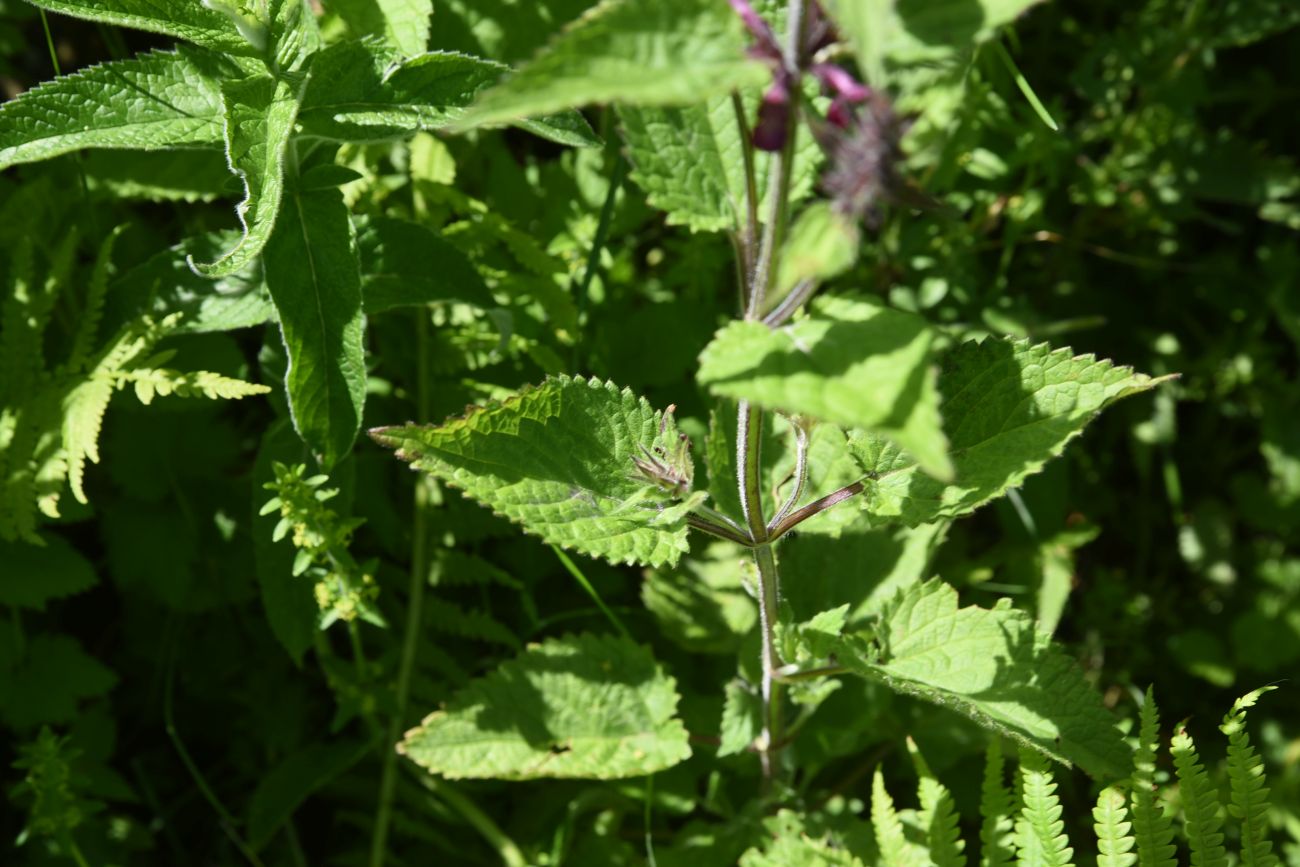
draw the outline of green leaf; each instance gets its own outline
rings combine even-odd
[[[1191,736],[1180,725],[1171,739],[1170,752],[1175,764],[1183,813],[1184,829],[1189,848],[1191,867],[1226,867],[1228,863],[1222,830],[1223,820],[1217,787],[1207,774],[1200,760]]]
[[[561,376],[502,401],[470,409],[464,417],[450,419],[438,427],[410,425],[375,429],[370,435],[419,469],[432,473],[547,542],[613,561],[657,566],[676,563],[688,547],[685,519],[654,483],[638,474],[633,459],[645,459],[646,451],[675,448],[680,439],[671,416],[654,411],[648,402],[610,383]]]
[[[1139,744],[1134,757],[1134,773],[1132,779],[1132,835],[1142,867],[1176,867],[1177,863],[1172,820],[1157,797],[1156,759],[1160,744],[1159,729],[1159,715],[1153,691],[1149,686],[1140,711]],[[1128,867],[1123,864],[1115,863],[1110,867]],[[1101,824],[1097,831],[1101,835]],[[1103,806],[1099,800],[1098,809]]]
[[[198,0],[86,0],[29,0],[36,5],[52,11],[90,20],[157,33],[196,43],[226,53],[255,56],[261,53],[241,35],[232,18],[213,9]]]
[[[361,426],[366,380],[361,284],[356,245],[347,207],[338,189],[289,194],[280,219],[263,256],[267,285],[276,306],[289,362],[285,382],[294,427],[327,471],[348,453]]]
[[[700,356],[699,380],[714,394],[753,402],[765,407],[876,432],[910,451],[928,472],[950,477],[951,465],[946,454],[946,440],[940,428],[939,403],[931,357],[934,334],[921,317],[887,308],[864,298],[828,296],[815,300],[810,315],[775,330],[755,321],[734,322],[724,327]]]
[[[222,140],[222,84],[241,70],[230,60],[200,49],[183,47],[175,51],[152,51],[130,59],[99,64],[37,86],[0,106],[0,170],[16,164],[42,160],[84,148],[122,148],[148,151],[180,146],[219,145]]]
[[[1132,851],[1137,842],[1130,832],[1133,826],[1128,819],[1127,800],[1122,790],[1112,785],[1102,791],[1093,810],[1094,828],[1098,843],[1097,867],[1130,867],[1138,862],[1138,854]]]
[[[322,744],[313,744],[287,757],[263,776],[252,796],[248,810],[248,844],[257,851],[268,843],[279,829],[308,797],[353,766],[373,748],[373,744],[367,742]]]
[[[541,778],[614,779],[644,775],[672,767],[690,756],[686,729],[674,715],[679,698],[674,679],[664,674],[647,649],[626,638],[585,634],[547,640],[530,648],[456,694],[444,709],[431,714],[399,744],[399,751],[429,771],[450,778],[536,779]]]
[[[0,663],[0,694],[6,697],[0,708],[0,719],[14,729],[23,729],[44,723],[70,723],[76,718],[78,702],[104,695],[117,683],[117,677],[113,672],[84,650],[75,638],[59,634],[37,634],[26,643],[25,652],[11,669]]]
[[[358,242],[362,273],[364,302],[367,313],[372,314],[403,306],[422,305],[438,301],[461,301],[487,310],[497,306],[483,279],[465,254],[422,225],[392,218],[375,217],[357,220]]]
[[[228,276],[246,268],[261,252],[271,235],[279,212],[284,189],[284,161],[306,78],[289,74],[277,79],[266,75],[228,83],[222,87],[227,155],[231,168],[244,182],[245,197],[236,209],[243,231],[241,239],[229,252],[211,264],[199,264],[190,259],[191,266],[201,275],[214,278]]]
[[[645,190],[649,204],[666,212],[668,224],[688,226],[692,231],[720,231],[743,225],[746,218],[746,184],[742,155],[742,144],[731,97],[726,95],[684,107],[620,107],[618,112],[632,167],[631,178]]]
[[[821,839],[806,826],[803,817],[791,810],[781,810],[777,815],[766,820],[763,845],[751,848],[743,854],[739,861],[739,867],[863,867],[863,862],[846,848],[831,845],[822,831]]]
[[[4,564],[3,574],[0,578],[0,604],[43,611],[47,602],[75,595],[95,585],[99,579],[92,565],[75,549],[60,537],[48,536],[42,539],[42,545],[0,541],[0,563]]]
[[[1014,799],[1005,782],[1004,769],[1005,765],[1001,738],[994,737],[986,750],[986,758],[981,790],[980,867],[1005,867],[1013,862]]]
[[[851,671],[882,682],[891,688],[962,713],[983,726],[1067,765],[1076,764],[1093,776],[1115,779],[1127,776],[1132,758],[1111,718],[1072,660],[1037,631],[1030,616],[1002,601],[992,609],[958,608],[958,593],[937,579],[903,590],[882,613],[871,642],[855,635],[842,639],[837,657]]]
[[[860,243],[859,231],[855,223],[837,212],[829,201],[817,201],[808,206],[796,220],[783,247],[778,275],[766,307],[772,310],[798,284],[803,281],[824,282],[851,268],[857,260]]]
[[[746,221],[746,182],[742,142],[732,95],[723,94],[684,106],[618,106],[618,116],[632,166],[631,179],[644,190],[651,205],[666,212],[669,225],[685,225],[693,231],[717,231],[743,227]],[[790,203],[799,202],[811,192],[823,159],[823,151],[812,136],[802,135],[797,141],[790,185]],[[772,159],[770,153],[754,152],[755,191],[760,204],[766,197]],[[742,96],[742,111],[752,124],[759,104],[759,90],[750,88]]]
[[[1020,772],[1023,806],[1016,823],[1015,840],[1018,867],[1072,867],[1073,849],[1068,846],[1068,840],[1061,817],[1063,810],[1056,792],[1057,786],[1049,766],[1043,757],[1032,751],[1022,751]]]
[[[830,0],[828,8],[857,53],[863,69],[872,81],[880,81],[880,74],[887,64],[952,62],[958,57],[965,56],[974,45],[994,35],[999,28],[1009,23],[1040,0],[908,0]]]
[[[725,686],[723,710],[720,727],[720,742],[717,754],[718,758],[744,753],[761,733],[763,704],[757,689],[734,678]]]
[[[1230,785],[1230,800],[1227,806],[1228,812],[1241,823],[1241,862],[1244,867],[1275,867],[1280,860],[1272,851],[1272,842],[1268,839],[1271,807],[1263,760],[1251,743],[1245,726],[1247,710],[1255,705],[1261,695],[1278,687],[1265,686],[1237,699],[1223,720],[1220,729],[1228,737],[1227,768]]]
[[[150,310],[160,319],[170,314],[181,313],[181,318],[173,333],[205,333],[257,326],[276,319],[275,309],[262,278],[260,262],[254,262],[242,271],[214,281],[198,276],[187,264],[187,258],[211,259],[236,242],[238,234],[231,232],[196,234],[177,245],[162,251],[112,281],[106,307],[106,322],[110,331],[120,327],[144,309]]]
[[[458,123],[459,129],[509,122],[594,103],[617,102],[639,105],[689,104],[748,85],[761,86],[771,75],[765,67],[744,54],[746,40],[740,19],[726,4],[712,0],[607,0],[571,24],[532,61],[500,85],[487,92]]]
[[[851,438],[850,445],[865,474],[873,478],[860,501],[876,523],[896,521],[912,525],[961,516],[1002,495],[1039,470],[1106,407],[1127,396],[1145,391],[1173,377],[1153,378],[1089,355],[1075,357],[1069,348],[1054,350],[1049,345],[989,338],[979,343],[966,343],[947,353],[937,387],[943,396],[943,426],[949,440],[956,481],[947,484],[923,474],[916,461],[882,436],[862,432]]]
[[[508,67],[490,60],[452,52],[432,52],[400,62],[397,55],[369,42],[343,42],[330,47],[312,59],[312,77],[304,96],[299,116],[305,134],[344,142],[370,142],[406,137],[415,132],[444,129],[460,118],[479,92],[499,80]],[[519,126],[539,136],[571,146],[592,146],[600,143],[585,120],[575,112],[567,112],[520,122]]]
[[[662,632],[680,646],[694,653],[735,653],[757,622],[757,609],[753,599],[745,590],[741,581],[742,549],[727,542],[714,542],[699,556],[694,556],[671,571],[651,570],[642,585],[641,594],[645,606],[654,616]]]
[[[931,863],[936,867],[965,867],[966,859],[963,853],[965,846],[959,826],[960,818],[951,792],[934,775],[913,739],[908,737],[907,744],[919,780],[918,793],[919,802],[918,823],[926,832],[926,841]]]
[[[347,23],[350,29],[358,35],[379,35],[403,56],[413,56],[424,52],[428,44],[433,7],[432,0],[334,0],[331,6]]]

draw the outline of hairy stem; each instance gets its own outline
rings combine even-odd
[[[783,739],[780,685],[774,674],[783,666],[775,645],[775,628],[778,618],[779,577],[773,547],[769,544],[760,544],[752,550],[758,574],[759,607],[762,638],[762,667],[761,696],[764,708],[763,727],[760,739],[760,754],[765,778],[772,779],[778,770],[780,745]]]
[[[796,440],[796,466],[793,473],[794,485],[789,495],[783,504],[767,525],[768,535],[789,514],[802,495],[806,485],[808,474],[808,434],[804,427],[793,423],[795,428]]]
[[[774,542],[804,521],[861,492],[865,487],[865,481],[860,480],[831,493],[808,505],[788,515],[778,522],[774,522],[774,526],[769,536],[769,542]]]
[[[733,109],[739,130],[746,189],[746,221],[742,244],[744,255],[739,258],[739,264],[746,275],[752,274],[754,264],[754,247],[758,234],[758,195],[753,145],[750,139],[750,132],[740,94],[733,90],[731,97]]]
[[[753,547],[753,543],[743,530],[737,530],[725,523],[718,522],[707,516],[700,514],[689,514],[686,519],[688,525],[693,528],[712,536],[732,542],[747,547]]]
[[[370,867],[382,867],[386,857],[388,832],[391,821],[396,782],[397,758],[396,746],[404,724],[421,623],[424,591],[428,576],[428,545],[426,515],[429,502],[429,484],[422,475],[416,481],[413,503],[412,532],[412,549],[407,612],[397,683],[396,708],[383,743],[385,749],[379,797],[370,855]],[[417,418],[424,422],[429,414],[428,361],[428,309],[418,308],[416,325],[417,353],[416,388]]]

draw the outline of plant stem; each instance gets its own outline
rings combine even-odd
[[[792,421],[791,424],[795,427],[796,441],[796,466],[794,472],[794,485],[789,495],[783,504],[767,525],[769,536],[771,532],[792,510],[804,492],[808,476],[808,451],[809,443],[807,430],[802,426]]]
[[[709,535],[747,547],[753,547],[753,543],[744,532],[738,532],[727,525],[713,520],[703,515],[695,514],[688,514],[686,520],[688,525],[693,528]]]
[[[516,843],[473,801],[448,783],[421,771],[416,777],[419,783],[435,798],[457,813],[495,849],[505,867],[527,867],[528,861]]]
[[[429,488],[426,478],[420,475],[416,481],[413,502],[411,563],[406,624],[404,628],[402,653],[397,680],[396,708],[383,744],[385,749],[379,797],[369,863],[373,867],[382,867],[386,857],[388,831],[391,821],[396,781],[397,763],[396,746],[404,724],[421,623],[424,592],[428,577],[428,544],[426,515],[429,502]],[[428,310],[420,307],[417,311],[416,332],[417,348],[416,391],[417,419],[422,422],[427,420],[429,412],[428,361]]]
[[[742,245],[744,255],[739,258],[739,264],[745,274],[750,275],[754,266],[754,247],[758,234],[758,194],[753,145],[750,139],[750,132],[741,96],[737,91],[733,91],[731,97],[741,143],[742,159],[746,188],[746,222]]]
[[[775,644],[775,628],[778,618],[779,576],[772,544],[762,544],[754,548],[753,555],[758,574],[760,621],[762,633],[762,665],[761,696],[764,708],[763,728],[760,740],[760,754],[765,778],[771,781],[778,769],[778,753],[782,739],[782,719],[779,684],[774,674],[782,665]]]
[[[590,288],[600,261],[600,255],[605,245],[612,220],[618,192],[623,182],[628,164],[619,151],[615,150],[613,155],[614,163],[607,193],[598,221],[591,248],[586,261],[582,279],[578,287],[575,301],[578,321],[581,329],[581,320],[586,311]],[[577,371],[580,367],[580,333],[574,336],[574,344],[572,352],[572,370]]]
[[[831,493],[808,505],[790,514],[775,524],[769,536],[769,542],[774,542],[802,522],[839,503],[861,492],[865,486],[865,481],[860,480]]]

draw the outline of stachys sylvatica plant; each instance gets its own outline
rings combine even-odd
[[[465,126],[519,122],[596,103],[614,104],[633,179],[673,225],[726,233],[734,243],[736,280],[737,316],[701,348],[697,381],[716,401],[705,441],[691,444],[674,417],[614,382],[559,375],[434,426],[387,426],[370,431],[375,441],[549,544],[604,560],[665,570],[691,554],[694,534],[715,558],[732,556],[758,604],[758,676],[738,679],[725,698],[720,753],[753,750],[769,782],[796,772],[786,758],[802,724],[843,678],[863,678],[940,705],[1031,750],[1104,779],[1120,779],[1131,770],[1130,750],[1079,669],[1020,609],[959,607],[957,591],[939,579],[904,582],[865,606],[838,605],[799,621],[785,603],[785,588],[816,578],[783,563],[785,543],[856,527],[933,528],[1007,494],[1058,454],[1107,406],[1162,381],[1069,348],[995,338],[955,344],[921,316],[890,308],[866,292],[818,290],[852,266],[884,209],[926,205],[907,183],[899,139],[903,126],[884,91],[860,82],[842,62],[857,43],[860,5],[794,1],[765,15],[745,0],[602,3],[568,27],[539,56],[481,95],[454,123]],[[399,749],[418,764],[448,778],[629,777],[666,770],[692,755],[672,678],[627,636],[581,635],[544,641],[472,684],[406,735]],[[832,568],[851,572],[865,564],[838,561]]]

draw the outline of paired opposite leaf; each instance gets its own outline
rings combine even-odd
[[[1153,378],[1089,355],[1074,357],[1068,348],[1054,350],[1046,344],[1031,345],[1028,341],[989,340],[961,345],[947,354],[937,387],[943,398],[943,428],[948,436],[955,480],[946,484],[919,471],[925,468],[882,435],[856,433],[849,443],[865,474],[875,477],[861,503],[879,524],[895,520],[911,526],[964,515],[1015,487],[1061,451],[1103,409],[1121,398],[1150,389],[1172,377]]]
[[[946,477],[952,473],[939,416],[939,400],[932,359],[933,333],[922,318],[878,305],[863,298],[826,296],[814,302],[810,316],[775,330],[755,321],[733,322],[722,329],[701,355],[699,380],[715,394],[850,427],[874,431],[909,451],[925,470]]]
[[[284,189],[284,159],[306,80],[304,76],[286,75],[278,79],[268,75],[227,83],[222,87],[227,155],[231,168],[244,181],[246,196],[236,209],[244,233],[232,250],[211,264],[190,263],[195,270],[207,277],[225,277],[244,269],[260,254],[274,228]]]
[[[407,426],[374,429],[372,436],[420,469],[432,473],[547,542],[613,561],[656,566],[675,563],[688,548],[685,516],[680,506],[672,506],[656,485],[638,475],[632,458],[645,458],[645,451],[678,443],[674,422],[628,391],[600,381],[558,377],[502,401],[469,409],[464,417],[450,419],[440,426]]]
[[[1077,764],[1093,776],[1115,779],[1127,776],[1131,763],[1131,755],[1108,713],[1073,662],[1036,630],[1031,616],[1002,602],[991,609],[959,608],[957,591],[937,580],[907,588],[883,611],[871,647],[851,637],[841,642],[838,659],[852,671],[883,682],[893,689],[947,707],[1046,756],[1068,764]]]
[[[277,311],[288,356],[286,389],[295,428],[326,470],[348,453],[360,428],[365,395],[364,322],[357,251],[347,207],[337,189],[292,194],[286,198],[283,211],[263,257],[266,282]]]
[[[672,767],[690,756],[686,729],[674,715],[679,698],[674,680],[661,670],[647,649],[623,637],[582,635],[547,640],[472,683],[406,735],[398,748],[402,753],[431,772],[450,778],[536,779],[541,778],[614,779],[644,775]]]
[[[174,51],[153,51],[134,58],[94,66],[35,87],[0,106],[0,170],[12,165],[46,159],[83,148],[118,148],[153,150],[179,146],[218,145],[222,142],[222,82],[240,74],[240,68],[228,59],[203,50],[184,47]]]
[[[481,125],[506,123],[594,103],[620,102],[644,105],[689,104],[748,85],[761,86],[770,75],[765,66],[745,56],[746,39],[740,19],[727,4],[713,0],[607,0],[570,25],[530,63],[486,94],[458,123],[462,130]]]

